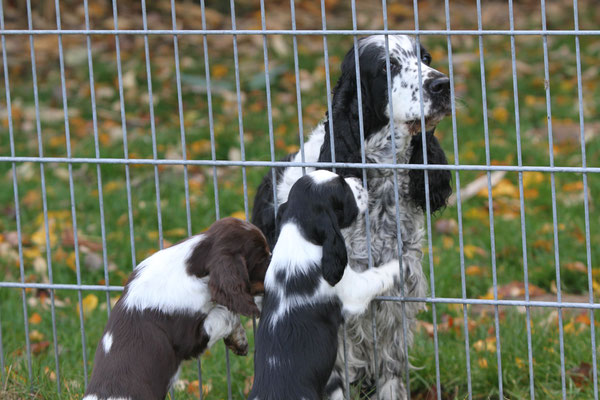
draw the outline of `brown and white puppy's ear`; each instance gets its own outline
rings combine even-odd
[[[259,316],[260,312],[254,301],[251,289],[247,267],[244,258],[240,255],[232,255],[221,253],[211,260],[213,265],[210,268],[208,284],[213,301],[224,306],[228,309],[235,313],[247,316]]]

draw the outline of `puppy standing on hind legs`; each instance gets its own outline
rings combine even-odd
[[[196,357],[219,340],[224,338],[226,346],[239,355],[247,354],[248,342],[238,314],[257,317],[259,310],[253,299],[253,295],[262,292],[264,279],[270,258],[270,253],[264,235],[252,224],[232,218],[226,218],[216,222],[205,232],[154,254],[140,263],[133,272],[121,297],[113,309],[101,340],[97,348],[92,376],[83,400],[127,399],[132,400],[163,400],[176,377],[182,360]]]
[[[278,215],[281,230],[265,280],[265,294],[262,313],[255,340],[255,375],[253,388],[249,396],[250,400],[319,400],[324,397],[327,383],[333,369],[337,353],[339,328],[345,316],[362,314],[375,296],[391,288],[399,276],[399,262],[393,259],[381,267],[358,272],[347,267],[347,252],[341,230],[350,226],[359,214],[365,211],[367,206],[367,194],[356,177],[345,179],[329,171],[317,170],[299,179],[290,190],[288,201],[280,207]]]

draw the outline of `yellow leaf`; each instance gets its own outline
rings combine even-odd
[[[30,324],[36,325],[40,323],[42,319],[40,315],[36,312],[37,313],[34,313],[30,316],[29,321]]]
[[[23,254],[26,259],[37,259],[35,258],[41,257],[41,252],[39,248],[35,247],[30,247],[32,248],[23,248]]]
[[[76,271],[76,256],[74,252],[70,252],[66,260],[66,263],[69,268],[74,271]]]
[[[98,305],[98,298],[95,294],[90,294],[85,297],[82,300],[83,311],[84,317],[89,315]],[[79,314],[80,309],[78,303],[77,307],[77,311]]]
[[[495,107],[492,111],[492,117],[496,120],[503,123],[507,121],[509,116],[508,112],[505,108],[501,107]]]
[[[487,254],[485,250],[479,247],[472,245],[465,245],[463,249],[464,253],[467,258],[471,259],[476,255],[484,256]]]
[[[473,348],[478,351],[484,351],[495,352],[496,350],[496,342],[495,337],[489,337],[484,340],[479,340],[477,341],[473,344]]]
[[[110,181],[104,185],[104,193],[107,194],[111,193],[122,187],[122,182],[118,181]]]
[[[202,139],[204,140],[200,140],[192,142],[190,148],[191,146],[191,152],[196,154],[209,152],[211,148],[211,144],[210,140]]]
[[[564,326],[564,332],[569,334],[570,333],[575,333],[575,325],[574,321],[570,321],[569,323]]]
[[[510,180],[506,179],[501,179],[495,187],[492,188],[492,196],[495,197],[502,196],[514,198],[519,198],[519,191],[518,187],[513,184]],[[488,197],[488,188],[486,187],[479,191],[478,194],[481,197]]]
[[[540,183],[544,182],[545,178],[543,173],[538,171],[532,171],[528,172],[523,172],[523,184],[524,188],[528,188],[534,185],[540,184]]]
[[[518,357],[515,357],[515,363],[516,363],[518,368],[521,369],[523,369],[526,365],[525,361]]]
[[[229,216],[243,220],[246,220],[246,215],[244,211],[237,211],[233,213]]]
[[[222,64],[216,64],[212,66],[212,74],[213,78],[218,79],[220,79],[227,75],[228,71],[228,67]]]
[[[479,266],[474,265],[467,267],[465,270],[465,274],[469,276],[480,276],[484,274],[484,272],[482,268]]]
[[[37,330],[31,330],[29,334],[29,339],[34,342],[38,342],[43,340],[44,339],[44,335],[40,332]]]
[[[454,245],[454,240],[452,237],[448,236],[443,236],[442,240],[443,248],[447,250],[452,248]]]
[[[483,358],[479,358],[481,359],[478,359],[478,364],[480,367],[481,368],[487,368],[488,366],[488,364],[487,359]]]
[[[583,182],[581,181],[575,181],[577,182],[568,183],[562,186],[563,191],[569,192],[576,191],[582,191],[583,189]]]
[[[489,216],[487,208],[479,207],[475,208],[472,208],[468,210],[464,213],[465,218],[470,219],[474,219],[479,220],[487,224],[489,223]]]
[[[164,232],[165,235],[168,236],[186,236],[188,231],[183,228],[175,228]]]

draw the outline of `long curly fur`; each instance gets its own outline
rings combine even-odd
[[[417,63],[421,62],[423,85],[423,111],[428,132],[426,136],[427,164],[448,164],[444,153],[433,133],[435,126],[450,110],[449,79],[429,66],[432,57],[421,47],[421,60],[417,60],[415,39],[405,36],[389,36],[390,72],[392,79],[391,94],[394,114],[390,114],[385,55],[385,37],[371,36],[358,41],[361,86],[364,142],[360,141],[354,48],[349,51],[342,64],[342,73],[334,89],[332,110],[333,140],[331,144],[328,118],[317,126],[304,146],[304,157],[307,162],[329,162],[333,151],[336,162],[360,162],[363,145],[367,163],[423,163],[422,136],[420,128],[421,112]],[[378,267],[396,258],[401,260],[404,288],[395,287],[385,294],[395,296],[426,297],[426,281],[421,267],[426,203],[424,170],[406,170],[370,169],[366,170],[369,201],[369,227],[362,213],[352,226],[342,231],[346,243],[349,265],[358,272],[369,267],[368,255],[370,246],[373,266]],[[404,316],[401,305],[394,302],[380,302],[373,307],[374,311],[347,320],[347,359],[350,381],[377,387],[381,399],[405,399],[409,396],[403,383],[407,355],[404,348],[411,346],[417,313],[425,307],[423,303],[409,302],[404,304]],[[268,238],[275,237],[276,223],[273,199],[272,175],[269,171],[258,189],[251,221],[261,228]],[[451,174],[445,170],[428,170],[430,213],[443,208],[451,191]],[[276,179],[278,205],[286,202],[291,186],[302,176],[303,170],[297,166],[277,170]],[[331,400],[343,399],[344,361],[343,346],[339,346],[338,359],[326,389]],[[338,168],[339,175],[362,177],[362,170],[354,168]],[[377,366],[373,361],[373,316],[377,327]],[[395,176],[398,190],[398,208],[395,201]],[[289,156],[292,161],[301,161],[300,154]],[[392,134],[395,139],[395,155],[392,150]],[[315,169],[306,167],[306,174]],[[367,228],[371,241],[367,242]]]

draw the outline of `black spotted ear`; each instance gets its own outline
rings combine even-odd
[[[241,255],[234,256],[224,254],[220,254],[210,260],[209,287],[212,300],[217,303],[224,306],[231,311],[235,313],[247,316],[259,316],[260,312],[252,296],[248,273],[245,261]]]
[[[430,212],[433,213],[445,207],[448,199],[452,192],[451,183],[451,174],[449,170],[437,170],[428,170]],[[425,177],[424,170],[412,169],[409,172],[409,194],[415,204],[419,206],[422,210],[426,211]],[[426,132],[427,163],[446,165],[448,164],[445,154],[437,139],[434,135],[434,130]],[[422,138],[422,134],[418,133],[413,137],[411,142],[412,152],[409,164],[423,164]]]
[[[339,228],[336,216],[331,211],[327,217],[324,218],[322,227],[324,236],[322,260],[321,262],[323,277],[331,286],[335,286],[342,278],[347,264],[347,253],[344,239]]]
[[[337,162],[361,163],[360,152],[360,135],[355,64],[353,47],[346,55],[341,68],[341,74],[333,91],[332,106],[332,114],[328,115],[323,124],[325,130],[324,141],[321,147],[318,162],[332,162],[332,148]],[[342,176],[362,176],[359,168],[340,168],[336,172]],[[369,113],[363,113],[363,124],[365,132],[367,132],[367,121]],[[333,145],[331,141],[330,119],[333,126]],[[363,96],[363,107],[368,103]]]

